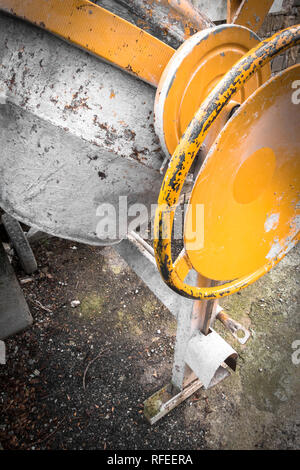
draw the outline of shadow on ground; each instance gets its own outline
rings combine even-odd
[[[34,324],[30,329],[6,341],[8,358],[6,366],[0,366],[0,440],[5,449],[234,449],[248,449],[299,448],[300,415],[299,410],[299,366],[292,362],[292,343],[300,338],[299,315],[299,249],[294,249],[271,273],[239,294],[222,300],[223,304],[230,314],[252,330],[252,338],[246,346],[237,346],[222,328],[218,328],[240,353],[238,372],[210,391],[201,390],[181,405],[152,428],[143,418],[143,401],[170,379],[176,324],[170,314],[111,248],[97,248],[51,238],[35,247],[39,268],[32,281],[23,285],[25,295],[34,318]],[[16,266],[18,275],[21,280],[27,276]],[[72,309],[72,300],[80,300],[80,305]]]

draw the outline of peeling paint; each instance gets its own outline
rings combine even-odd
[[[291,47],[300,44],[300,25],[290,27],[266,39],[246,54],[242,59],[238,61],[218,84],[200,107],[182,137],[173,155],[165,175],[158,201],[159,203],[155,218],[155,233],[154,248],[156,261],[164,281],[176,292],[188,298],[195,299],[209,299],[231,294],[249,285],[270,270],[285,254],[277,244],[273,244],[267,256],[269,262],[253,273],[223,285],[211,288],[194,287],[184,283],[172,262],[171,245],[170,237],[165,238],[166,228],[172,234],[173,220],[164,206],[171,208],[177,204],[185,179],[204,139],[208,131],[220,112],[232,97],[255,72],[268,63],[277,55]],[[298,239],[294,238],[289,245],[294,245]]]
[[[278,226],[280,215],[279,213],[275,213],[277,214],[272,214],[268,216],[265,222],[264,227],[265,231],[268,232],[271,230],[274,230]]]
[[[267,255],[266,254],[266,259],[268,260],[272,260],[278,256],[281,252],[282,250],[282,246],[280,242],[279,241],[275,241],[271,247],[271,248]]]

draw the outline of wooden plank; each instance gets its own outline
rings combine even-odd
[[[197,379],[195,381],[183,390],[178,392],[171,383],[168,384],[150,397],[144,402],[144,414],[146,418],[152,426],[154,424],[168,413],[177,406],[188,398],[195,392],[202,387],[202,383]]]

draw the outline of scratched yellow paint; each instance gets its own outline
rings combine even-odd
[[[256,32],[259,30],[264,20],[274,1],[275,0],[261,0],[257,1],[249,0],[251,1],[235,2],[229,1],[227,6],[228,12],[228,23],[231,23],[245,26]]]
[[[119,17],[87,0],[73,0],[69,1],[59,0],[0,0],[0,9],[17,16],[37,25],[87,51],[119,67],[153,85],[157,85],[164,69],[175,50],[153,36]]]
[[[300,214],[297,204],[300,192],[300,106],[293,104],[291,84],[300,77],[300,63],[273,77],[265,86],[259,88],[236,113],[219,135],[214,145],[197,177],[191,196],[185,220],[184,243],[187,254],[194,269],[206,277],[215,280],[235,279],[253,272],[282,251],[286,250],[296,234],[297,229],[295,221]],[[196,207],[204,208],[206,216],[204,222],[194,215]],[[200,243],[199,234],[203,236],[205,243]],[[193,221],[196,231],[192,226]]]
[[[244,54],[259,43],[259,38],[252,34],[248,29],[230,25],[220,25],[213,30],[208,29],[193,36],[182,45],[173,56],[164,71],[157,90],[156,99],[156,109],[163,105],[163,131],[165,144],[170,154],[174,152],[179,140],[193,116],[201,104],[218,82]],[[236,104],[242,102],[270,77],[271,73],[270,67],[267,66],[249,80],[245,86],[234,96]],[[167,93],[161,93],[167,86],[169,87]],[[207,149],[207,140],[205,144]],[[216,127],[220,128],[220,124]]]
[[[274,57],[285,50],[300,43],[300,25],[296,25],[282,31],[263,41],[251,50],[240,60],[233,67],[216,86],[200,107],[182,137],[172,157],[163,181],[158,201],[158,206],[155,217],[155,233],[154,248],[157,265],[164,280],[172,289],[184,296],[195,299],[209,299],[232,294],[252,283],[268,271],[285,255],[284,251],[252,273],[225,284],[208,288],[195,287],[185,284],[172,262],[171,249],[171,236],[173,224],[174,210],[178,201],[185,179],[202,143],[206,136],[211,125],[229,100],[255,72],[265,65]],[[300,239],[299,232],[294,240],[295,244]],[[180,266],[180,271],[184,272],[182,265],[182,260]]]

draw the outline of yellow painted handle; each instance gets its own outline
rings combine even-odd
[[[172,157],[163,181],[158,201],[158,206],[155,216],[154,246],[155,256],[158,268],[166,284],[179,294],[192,299],[211,299],[229,295],[238,291],[252,283],[267,272],[279,261],[284,257],[285,252],[280,253],[278,257],[270,261],[253,273],[222,285],[204,288],[191,286],[185,283],[181,272],[187,273],[182,267],[182,263],[172,262],[171,249],[171,237],[173,225],[174,212],[186,177],[193,162],[213,122],[230,99],[244,84],[253,74],[279,54],[291,47],[300,44],[300,24],[290,27],[275,34],[270,38],[264,40],[242,57],[223,78],[212,91],[195,114],[180,141]]]
[[[109,62],[151,84],[157,86],[163,70],[174,53],[174,49],[150,34],[127,21],[115,15],[107,10],[88,0],[70,0],[66,1],[60,0],[0,0],[0,10],[24,19]]]

